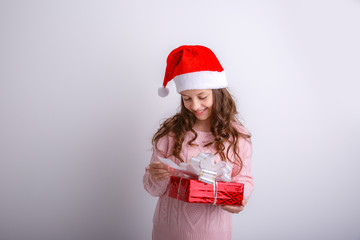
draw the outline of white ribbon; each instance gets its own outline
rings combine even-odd
[[[182,178],[180,178],[179,186],[178,187],[177,200],[179,200],[179,196],[181,184]]]
[[[180,163],[180,167],[171,160],[163,158],[158,156],[159,160],[177,171],[185,174],[191,176],[197,176],[200,181],[210,184],[214,184],[217,181],[221,181],[230,182],[231,178],[231,173],[232,169],[228,163],[221,161],[215,164],[214,159],[214,154],[210,153],[201,153],[195,157],[191,157],[188,163]]]
[[[213,184],[214,188],[214,201],[213,205],[216,205],[217,199],[218,184],[216,181],[214,185]]]

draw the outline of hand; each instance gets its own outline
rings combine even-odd
[[[157,161],[149,164],[149,172],[152,178],[156,181],[161,181],[166,179],[169,178],[174,170],[165,164],[158,161]]]
[[[247,200],[243,199],[241,203],[242,204],[237,206],[231,205],[225,205],[221,206],[222,209],[231,213],[235,213],[237,214],[242,211],[243,211],[246,204],[247,204]]]

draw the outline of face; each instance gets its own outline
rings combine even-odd
[[[212,108],[213,106],[213,94],[211,89],[207,89],[205,90],[186,90],[181,92],[182,99],[185,107],[195,115],[197,119],[201,121],[210,120]]]

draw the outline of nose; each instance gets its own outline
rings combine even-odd
[[[197,101],[196,99],[192,101],[191,105],[191,109],[194,111],[196,111],[200,109],[201,105],[199,102],[200,101]]]

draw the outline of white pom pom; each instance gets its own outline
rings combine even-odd
[[[169,93],[169,89],[168,88],[160,87],[158,90],[158,95],[161,97],[166,97]]]

